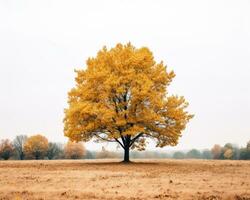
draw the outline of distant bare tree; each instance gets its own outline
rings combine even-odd
[[[18,135],[18,137],[17,135],[13,141],[13,145],[19,159],[22,160],[23,160],[25,155],[24,154],[24,145],[27,139],[27,136],[25,135]]]
[[[62,145],[56,143],[50,142],[49,141],[49,145],[48,149],[47,154],[48,159],[52,160],[51,159],[59,158],[61,153],[62,154],[63,154],[63,150]]]

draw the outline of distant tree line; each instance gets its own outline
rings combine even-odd
[[[250,141],[245,145],[247,146],[243,147],[240,148],[235,145],[228,143],[223,146],[221,146],[217,144],[214,145],[211,150],[207,149],[202,151],[196,150],[198,149],[193,149],[187,152],[180,151],[176,151],[173,155],[172,157],[176,159],[211,159],[230,160],[250,160]]]
[[[0,159],[6,160],[11,159],[19,160],[30,159],[46,159],[50,160],[55,159],[87,159],[120,158],[124,157],[122,151],[108,151],[103,146],[101,152],[90,151],[86,150],[83,144],[81,143],[68,142],[67,144],[63,144],[51,142],[44,136],[38,134],[28,137],[25,135],[17,135],[13,141],[11,141],[8,139],[4,139],[0,141]],[[158,159],[163,158],[186,159],[211,159],[246,160],[250,160],[250,140],[245,147],[240,148],[235,145],[228,143],[223,146],[217,144],[212,147],[212,149],[206,149],[201,151],[196,149],[192,149],[189,151],[177,151],[173,153],[168,153],[156,151],[131,151],[130,158],[154,158]]]
[[[25,135],[17,135],[13,141],[11,141],[8,139],[4,139],[0,141],[0,158],[5,160],[12,159],[22,160],[27,159],[37,159],[35,160],[42,159],[79,159],[85,157],[86,151],[82,143],[77,143],[69,142],[65,145],[59,143],[49,142],[47,138],[39,134],[28,137]]]

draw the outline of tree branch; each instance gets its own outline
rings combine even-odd
[[[95,136],[105,141],[110,142],[116,142],[116,140],[110,140],[106,138],[104,138],[98,135],[99,134],[94,134]]]
[[[102,140],[109,142],[118,142],[122,147],[123,149],[124,147],[124,146],[116,137],[115,140],[110,140],[106,138],[104,138],[98,135],[99,134],[94,134],[94,135]]]
[[[141,133],[139,134],[133,138],[130,142],[130,146],[129,144],[130,147],[137,139],[143,135],[143,133]]]
[[[115,139],[122,147],[124,150],[124,145],[117,139],[115,137]]]

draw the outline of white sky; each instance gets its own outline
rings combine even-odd
[[[250,138],[250,11],[250,1],[246,0],[237,1],[223,0],[196,1],[192,0],[174,1],[145,1],[128,0],[84,1],[42,0],[38,1],[0,0],[0,139],[5,138],[13,139],[16,134],[31,134],[42,133],[52,141],[65,142],[67,138],[63,137],[63,110],[67,105],[67,93],[74,85],[74,68],[84,68],[86,59],[90,56],[95,56],[96,52],[104,45],[111,47],[120,42],[125,43],[129,41],[137,47],[148,46],[154,53],[155,57],[158,61],[163,60],[177,75],[170,88],[170,93],[184,95],[190,103],[189,111],[195,114],[195,118],[189,123],[178,146],[170,149],[209,148],[216,143],[223,144],[229,142],[245,145]],[[87,149],[101,149],[102,144],[87,143]],[[149,149],[155,150],[151,144]]]

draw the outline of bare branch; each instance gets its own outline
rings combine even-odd
[[[99,134],[94,134],[95,136],[102,140],[109,142],[118,142],[115,140],[110,140],[106,138],[104,138],[98,135]]]
[[[118,139],[114,139],[122,146],[123,149],[124,147],[124,146]]]
[[[137,139],[143,135],[143,133],[141,133],[139,134],[133,138],[130,142],[130,145],[128,146],[132,146],[132,145]]]

